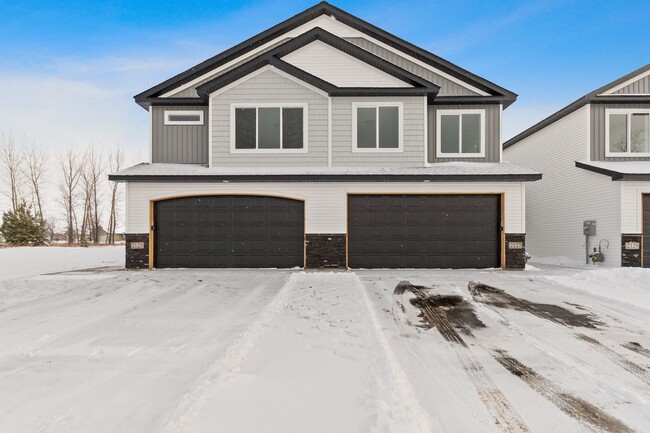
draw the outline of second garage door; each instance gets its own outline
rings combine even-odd
[[[208,268],[221,267],[273,267],[286,268],[304,266],[304,202],[285,198],[261,196],[200,196],[177,198],[156,202],[154,206],[155,250],[154,263],[157,268],[174,267]]]
[[[500,195],[392,195],[348,195],[348,265],[352,268],[487,268],[500,266],[501,236]]]

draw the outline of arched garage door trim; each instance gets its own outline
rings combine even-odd
[[[505,269],[506,260],[505,247],[505,236],[506,232],[505,219],[506,212],[505,205],[505,193],[501,192],[411,192],[348,192],[346,196],[346,268],[350,269],[350,254],[349,250],[350,234],[350,198],[356,196],[447,196],[454,195],[463,196],[476,195],[495,196],[499,196],[499,223],[500,227],[499,240],[499,263],[502,269]]]
[[[189,194],[181,194],[156,198],[149,201],[149,270],[154,269],[155,263],[155,246],[156,238],[154,229],[155,215],[155,207],[156,203],[177,199],[186,198],[213,197],[232,197],[236,196],[245,197],[262,197],[277,198],[295,201],[303,203],[303,269],[306,265],[306,202],[305,198],[295,196],[275,194],[247,193],[235,192],[230,193],[211,193]]]

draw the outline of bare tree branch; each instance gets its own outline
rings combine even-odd
[[[13,136],[2,134],[0,137],[0,172],[2,183],[5,185],[1,192],[10,199],[13,211],[15,211],[22,200],[22,184],[23,180],[22,176],[21,167],[23,157],[22,153],[16,146],[16,141]]]

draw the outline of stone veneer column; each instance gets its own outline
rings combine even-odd
[[[626,267],[641,267],[641,252],[642,234],[622,234],[621,241],[621,266]]]
[[[524,270],[526,262],[525,257],[525,234],[519,234],[505,233],[505,247],[506,251],[505,255],[506,257],[505,269],[514,270]]]
[[[148,269],[149,265],[149,234],[125,234],[126,248],[126,256],[125,265],[127,269]]]
[[[346,234],[306,234],[306,268],[346,268]]]

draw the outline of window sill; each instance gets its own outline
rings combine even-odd
[[[434,157],[438,159],[442,159],[461,158],[485,158],[485,154],[436,154]]]
[[[308,149],[237,149],[231,148],[230,153],[233,154],[301,154],[308,153]]]
[[[352,150],[353,153],[399,153],[403,152],[403,148],[359,148],[353,147]]]

